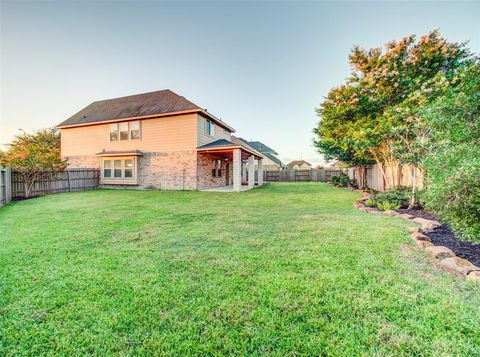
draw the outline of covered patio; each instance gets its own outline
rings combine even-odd
[[[239,192],[251,189],[257,186],[263,185],[263,155],[253,149],[239,143],[234,143],[225,139],[221,139],[214,142],[198,147],[197,152],[199,156],[199,162],[202,167],[199,167],[199,171],[203,169],[204,175],[210,175],[215,176],[218,172],[222,176],[221,184],[217,179],[213,185],[204,184],[200,188],[202,190],[220,192]],[[211,170],[205,170],[205,163],[212,162],[218,161],[218,166],[213,165]],[[257,161],[258,173],[258,178],[255,183],[255,161]],[[206,182],[205,177],[201,178]],[[221,171],[215,172],[216,169]]]

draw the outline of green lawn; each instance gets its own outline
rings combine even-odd
[[[359,194],[321,184],[273,184],[248,192],[226,193],[104,190],[54,195],[15,203],[0,209],[0,355],[159,354],[177,355],[202,354],[341,355],[345,356],[382,355],[480,355],[480,287],[438,271],[424,254],[416,249],[405,231],[406,222],[399,219],[366,214],[353,208],[352,204]]]

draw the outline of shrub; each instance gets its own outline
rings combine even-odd
[[[377,201],[374,199],[369,199],[365,201],[364,200],[364,205],[367,207],[377,207]]]
[[[334,176],[331,178],[331,182],[334,186],[338,186],[339,184],[339,178],[338,176]]]
[[[376,199],[380,205],[380,203],[388,202],[393,205],[398,206],[398,208],[403,208],[408,207],[409,202],[411,195],[410,188],[406,187],[398,187],[400,188],[390,190],[377,195]]]
[[[428,201],[427,190],[425,189],[418,189],[417,192],[415,205],[418,207],[423,208],[427,206],[427,199]]]
[[[352,179],[351,181],[347,174],[346,176],[343,172],[336,176],[334,176],[332,177],[331,182],[334,186],[347,187],[352,186],[354,182]]]
[[[378,202],[378,208],[379,208],[386,211],[387,210],[396,210],[400,208],[400,206],[398,203],[386,201],[382,201],[384,202]]]
[[[464,239],[480,243],[480,107],[479,103],[480,93],[480,63],[477,63],[468,69],[460,72],[458,79],[462,85],[447,90],[445,94],[423,113],[424,118],[431,124],[432,132],[430,155],[425,159],[424,163],[427,173],[428,200],[427,207],[433,210],[452,226],[455,231],[461,234]]]

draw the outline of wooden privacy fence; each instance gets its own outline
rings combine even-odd
[[[9,168],[4,168],[0,167],[0,206],[2,206],[9,202],[11,199],[11,181],[10,177],[11,171]]]
[[[343,171],[339,169],[301,169],[297,170],[293,169],[288,169],[284,170],[270,170],[264,171],[264,181],[269,182],[326,182],[331,181],[331,177],[340,175]]]
[[[34,184],[30,195],[31,197],[56,193],[78,191],[97,188],[99,184],[100,173],[98,169],[85,169],[69,169],[60,172],[44,171],[40,172],[40,177]],[[21,174],[18,170],[12,169],[11,181],[12,191],[12,199],[20,199],[25,198],[25,183]]]
[[[415,169],[417,179],[416,182],[416,187],[420,188],[424,188],[424,174],[420,169],[416,169],[409,165],[397,166],[399,165],[390,166],[384,165],[381,167],[377,164],[366,166],[363,168],[365,171],[366,187],[370,188],[376,191],[383,192],[397,186],[412,186],[412,173]],[[352,179],[354,178],[358,180],[357,171],[353,167],[346,170],[348,175]],[[382,168],[385,174],[385,178],[382,172]]]

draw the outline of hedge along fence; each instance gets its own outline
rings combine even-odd
[[[96,188],[99,186],[100,173],[98,169],[85,169],[68,169],[64,171],[57,172],[45,170],[46,171],[40,171],[38,177],[31,190],[30,197],[38,196],[56,193],[78,191]],[[25,199],[26,186],[20,170],[12,169],[11,174],[11,192],[12,200]]]
[[[398,186],[412,186],[412,173],[413,167],[409,165],[400,165],[388,166],[384,165],[383,168],[385,172],[386,180],[384,177],[381,169],[378,164],[367,166],[365,166],[365,170],[366,186],[376,191],[383,192],[391,188]],[[417,188],[424,188],[424,174],[421,170],[417,168],[416,171],[417,180],[416,185]],[[355,168],[348,168],[347,173],[350,179],[357,179]]]

